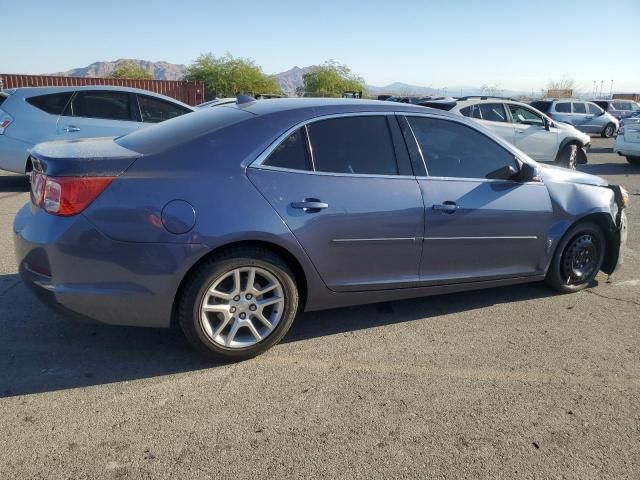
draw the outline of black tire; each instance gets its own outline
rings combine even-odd
[[[545,279],[546,283],[560,293],[573,293],[581,290],[590,285],[601,268],[605,253],[606,241],[603,233],[599,226],[590,222],[579,222],[571,228],[562,238],[555,252]],[[585,249],[589,252],[587,256],[580,256]],[[578,268],[582,263],[584,259],[585,265],[582,269]],[[581,275],[575,275],[577,271],[581,271]]]
[[[556,159],[556,164],[566,168],[575,170],[577,165],[578,157],[578,146],[572,143],[572,144],[565,145],[558,155]]]
[[[625,157],[627,161],[627,162],[633,165],[637,165],[640,166],[640,157],[636,156],[627,156]]]
[[[615,133],[616,129],[615,125],[612,123],[608,123],[605,127],[601,133],[602,138],[608,138],[612,137]]]
[[[177,313],[179,325],[190,343],[203,355],[213,360],[240,361],[254,357],[264,352],[280,341],[286,335],[294,320],[299,306],[299,295],[294,276],[287,264],[279,257],[270,251],[262,248],[240,247],[226,251],[207,260],[194,271],[186,283],[179,301]],[[270,333],[252,346],[244,347],[225,347],[213,340],[206,332],[201,321],[201,309],[206,295],[210,294],[210,288],[216,280],[238,268],[251,268],[254,267],[265,270],[280,282],[284,303],[280,320]],[[238,320],[235,316],[229,322],[230,327]]]

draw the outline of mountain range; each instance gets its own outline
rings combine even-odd
[[[59,72],[51,75],[97,78],[110,77],[121,62],[131,62],[152,73],[155,78],[161,80],[178,80],[182,79],[188,67],[183,64],[174,64],[163,61],[156,62],[136,59],[119,59],[114,61],[103,61],[95,62],[85,67],[72,69],[64,72]],[[441,95],[478,95],[483,92],[480,88],[468,86],[455,86],[443,88],[426,87],[399,82],[395,82],[388,85],[382,86],[366,85],[369,95],[393,94],[395,95],[414,96]],[[294,97],[297,88],[303,85],[303,75],[315,66],[300,67],[295,66],[288,70],[275,74],[285,95]],[[500,90],[500,94],[506,96],[516,96],[522,94],[522,92],[511,90]]]

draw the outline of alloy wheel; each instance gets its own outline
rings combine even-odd
[[[211,341],[227,349],[238,349],[252,346],[268,337],[276,328],[284,313],[285,301],[283,286],[274,274],[263,268],[253,266],[236,268],[223,274],[213,281],[208,287],[200,307],[200,322],[203,330]]]

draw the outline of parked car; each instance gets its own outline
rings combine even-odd
[[[575,292],[588,286],[599,270],[612,274],[619,266],[626,237],[625,209],[629,198],[624,189],[595,176],[539,164],[480,124],[456,114],[416,106],[364,100],[332,99],[280,99],[205,109],[118,138],[43,143],[32,150],[31,201],[17,213],[14,223],[16,260],[23,280],[44,301],[67,312],[111,324],[163,327],[178,324],[195,347],[206,354],[229,359],[245,359],[265,351],[284,337],[298,312],[545,280],[559,292]]]
[[[194,108],[174,99],[145,90],[111,86],[79,86],[75,87],[35,87],[11,89],[0,92],[0,169],[18,173],[29,172],[29,151],[35,144],[51,140],[123,135],[137,129],[191,112]]]
[[[576,100],[541,100],[531,102],[530,105],[544,113],[551,118],[559,122],[563,122],[572,125],[583,132],[599,134],[605,138],[612,137],[616,132],[618,128],[618,119],[606,112],[595,103]]]
[[[423,106],[435,107],[472,118],[517,147],[538,162],[553,162],[564,167],[574,169],[578,163],[587,163],[587,151],[590,146],[590,137],[569,125],[553,121],[533,107],[509,98],[485,96],[468,96],[457,99],[446,98],[421,102]]]
[[[593,100],[591,101],[619,120],[640,112],[640,105],[636,102],[632,100],[616,99],[609,100]]]
[[[625,156],[627,161],[631,164],[636,165],[640,165],[640,115],[635,115],[621,120],[619,130],[612,150],[620,155]]]

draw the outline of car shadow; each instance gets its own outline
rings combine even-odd
[[[582,172],[595,175],[623,175],[636,174],[640,173],[640,166],[632,165],[626,162],[624,163],[612,163],[592,164],[578,165],[577,169]]]
[[[29,180],[27,176],[23,175],[0,174],[0,193],[5,193],[9,192],[13,193],[24,192],[28,192],[30,188]]]
[[[21,282],[18,275],[0,275],[0,329],[0,398],[140,379],[218,367],[224,364],[206,360],[195,353],[179,330],[152,329],[85,324],[77,323],[51,311],[34,298]],[[296,342],[392,324],[425,320],[434,317],[488,307],[495,304],[523,301],[555,295],[540,283],[476,291],[306,313],[300,315],[283,343]]]
[[[599,153],[597,154],[606,153],[613,153],[613,148],[611,147],[590,147],[588,153]]]

